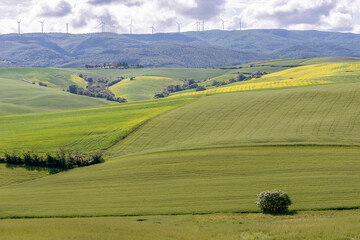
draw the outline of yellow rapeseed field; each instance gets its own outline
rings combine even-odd
[[[172,96],[184,96],[206,94],[212,94],[219,93],[265,89],[282,88],[306,86],[335,83],[344,81],[348,81],[349,76],[353,81],[360,81],[360,63],[325,63],[324,64],[320,64],[298,67],[266,75],[258,79],[243,82],[239,82],[235,85],[211,89],[203,91],[186,93]]]
[[[78,75],[74,74],[72,74],[70,80],[76,84],[77,85],[83,88],[86,88],[87,83],[84,79],[79,77]]]

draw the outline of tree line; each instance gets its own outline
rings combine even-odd
[[[166,88],[159,92],[154,95],[154,98],[163,98],[168,96],[173,92],[184,91],[184,90],[197,88],[199,86],[194,79],[185,79],[181,81],[185,82],[181,85],[170,85],[166,87]]]
[[[207,88],[203,86],[198,84],[194,79],[185,79],[183,84],[181,85],[170,85],[166,87],[166,88],[159,92],[154,95],[154,98],[163,98],[168,96],[172,93],[174,92],[183,91],[189,89],[196,89],[196,91],[203,91]],[[242,73],[238,72],[236,78],[232,77],[227,82],[223,81],[218,81],[214,80],[209,86],[213,86],[218,87],[229,84],[237,82],[250,80],[254,78],[259,78],[268,73],[264,72],[257,71],[257,72],[250,74],[250,76],[246,76]]]
[[[100,69],[98,68],[105,69],[120,69],[137,68],[144,68],[144,66],[139,64],[134,65],[130,65],[126,62],[118,62],[116,63],[104,63],[100,65],[91,65],[87,64],[86,63],[85,68],[89,69],[93,69],[95,68]]]
[[[120,103],[124,103],[127,102],[127,99],[122,97],[115,97],[115,94],[108,89],[111,86],[125,79],[124,77],[118,77],[117,79],[101,78],[96,78],[88,77],[87,75],[79,74],[79,77],[84,79],[87,83],[86,89],[80,87],[76,85],[70,85],[67,91],[73,94],[89,96],[89,97],[104,98],[110,101],[115,101]]]
[[[4,163],[14,165],[37,167],[57,168],[66,169],[71,169],[77,167],[82,167],[100,163],[104,162],[101,152],[89,153],[82,153],[74,152],[60,148],[56,153],[52,154],[53,153],[37,154],[29,151],[22,153],[5,153],[4,157],[0,157],[0,163]]]

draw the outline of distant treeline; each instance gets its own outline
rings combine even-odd
[[[121,103],[127,102],[127,99],[120,97],[116,97],[114,96],[116,95],[107,88],[123,80],[125,78],[123,77],[118,77],[117,79],[97,78],[88,77],[87,75],[79,74],[79,77],[84,79],[87,83],[86,89],[84,89],[76,85],[70,85],[68,91],[73,94],[82,95],[99,98],[105,98],[110,101],[115,101]]]
[[[264,72],[257,71],[257,72],[250,74],[250,76],[246,76],[242,73],[238,73],[237,77],[235,79],[234,77],[230,78],[227,82],[223,81],[218,81],[214,80],[211,85],[212,86],[218,87],[221,86],[237,82],[246,81],[250,80],[254,78],[259,78],[264,75],[268,73]]]
[[[71,169],[77,167],[81,167],[96,164],[103,162],[102,154],[100,152],[92,153],[74,153],[71,151],[60,148],[55,154],[47,153],[42,155],[30,152],[19,153],[5,153],[4,157],[0,157],[0,163],[4,163],[14,165],[19,165],[29,167],[43,167],[52,168]]]
[[[153,98],[163,98],[168,96],[172,93],[174,92],[183,91],[189,89],[196,89],[196,91],[202,91],[206,90],[206,87],[202,86],[197,83],[192,79],[187,79],[183,80],[184,84],[180,85],[170,85],[168,86],[160,92],[156,93]],[[230,78],[228,82],[222,81],[218,81],[214,80],[210,86],[213,86],[218,87],[236,82],[251,80],[253,78],[259,78],[268,73],[264,72],[256,71],[258,72],[253,73],[249,76],[246,76],[242,73],[238,73],[237,77],[235,78]]]
[[[101,65],[90,65],[86,64],[85,67],[85,68],[90,69],[98,68],[105,69],[120,69],[137,68],[143,68],[145,67],[139,64],[135,65],[130,65],[126,62],[119,62],[117,63],[105,63]]]
[[[170,85],[168,86],[160,92],[156,93],[154,96],[154,98],[163,98],[168,96],[173,92],[184,91],[184,90],[197,88],[199,86],[198,83],[196,83],[194,79],[186,79],[182,81],[185,82],[181,85]]]

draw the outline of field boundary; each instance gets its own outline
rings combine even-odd
[[[7,220],[14,219],[12,220],[29,219],[57,219],[80,218],[97,218],[120,217],[137,217],[160,216],[184,216],[188,215],[188,216],[220,214],[252,214],[256,213],[258,214],[262,214],[260,210],[258,211],[223,211],[201,212],[190,212],[178,213],[156,214],[115,214],[93,215],[74,215],[52,216],[16,216],[0,217],[0,221],[3,220]],[[303,209],[294,209],[290,210],[288,214],[282,214],[278,216],[291,215],[295,215],[300,212],[304,212],[311,211],[315,212],[336,211],[341,211],[360,210],[360,206],[354,206],[350,207],[341,207],[325,208]]]
[[[119,158],[121,158],[133,156],[137,156],[153,154],[164,153],[182,152],[193,151],[205,150],[218,149],[225,149],[248,148],[272,148],[277,147],[281,148],[300,147],[321,147],[328,148],[326,147],[359,148],[360,151],[360,145],[352,144],[330,144],[302,143],[297,143],[291,144],[286,143],[282,144],[252,144],[246,145],[248,144],[240,145],[229,145],[202,147],[198,147],[182,149],[176,149],[160,151],[137,152],[118,156],[114,158],[110,158],[111,160],[115,160]]]

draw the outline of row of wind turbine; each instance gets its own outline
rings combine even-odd
[[[201,21],[196,21],[195,26],[196,24],[196,31],[204,31],[205,29],[205,23],[204,19],[201,23]],[[105,20],[101,19],[99,26],[101,26],[101,32],[106,32],[106,24]],[[133,20],[132,19],[129,25],[128,24],[130,34],[133,34],[133,30],[134,26],[133,24]],[[17,20],[18,26],[18,34],[21,34],[21,24],[22,20]],[[39,21],[41,24],[41,33],[44,33],[44,28],[45,18],[43,21]],[[178,32],[181,32],[181,25],[184,23],[180,22],[176,22],[178,27]],[[225,28],[225,22],[221,17],[220,20],[222,24],[222,29],[224,32]],[[152,30],[152,34],[156,33],[155,32],[155,28],[153,24],[151,27],[148,27]],[[69,23],[66,23],[66,32],[68,35],[69,31]],[[242,22],[240,18],[240,30],[242,30]]]

